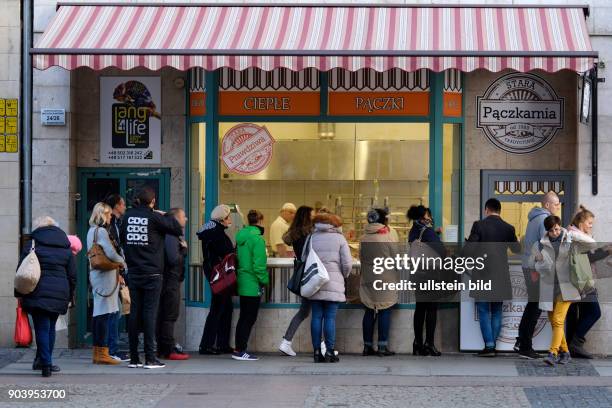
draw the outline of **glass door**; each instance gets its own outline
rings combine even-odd
[[[89,228],[88,221],[95,204],[104,200],[112,194],[120,194],[126,201],[127,208],[131,208],[134,204],[134,199],[140,188],[148,186],[155,190],[157,199],[156,209],[169,210],[170,192],[170,169],[79,169],[78,173],[80,200],[77,205],[77,227],[78,235],[85,247],[87,234]],[[77,288],[77,314],[78,344],[91,343],[91,317],[93,309],[93,301],[88,276],[89,268],[84,249],[79,255],[77,262],[78,267]],[[121,330],[125,332],[125,325],[122,318],[120,325]]]

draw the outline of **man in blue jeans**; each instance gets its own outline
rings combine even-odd
[[[491,282],[491,290],[472,290],[469,295],[475,299],[482,336],[484,343],[484,349],[477,354],[483,357],[494,357],[496,354],[495,345],[501,330],[502,312],[503,301],[512,299],[512,288],[510,278],[507,252],[509,248],[514,253],[519,253],[522,249],[517,239],[514,227],[501,219],[501,203],[496,199],[492,198],[486,201],[484,212],[485,217],[481,220],[474,222],[468,240],[470,251],[470,255],[484,258],[484,267],[480,270],[474,269],[472,274],[471,281]]]

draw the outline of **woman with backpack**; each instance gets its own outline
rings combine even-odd
[[[87,235],[87,248],[89,252],[95,244],[99,245],[108,259],[117,264],[118,268],[109,270],[100,270],[90,267],[89,280],[91,285],[93,296],[92,330],[93,342],[93,364],[117,365],[121,362],[112,358],[109,353],[108,340],[109,320],[112,314],[119,311],[118,291],[119,287],[119,269],[126,270],[126,264],[118,245],[109,233],[112,211],[111,207],[101,201],[94,206],[89,222],[90,228]]]
[[[311,335],[314,352],[314,363],[340,361],[335,352],[336,316],[339,304],[346,301],[345,292],[345,279],[351,273],[353,261],[348,244],[341,230],[342,220],[339,216],[329,213],[319,213],[314,218],[314,232],[310,235],[309,249],[317,254],[328,273],[330,279],[316,293],[308,298],[312,306]],[[320,346],[322,330],[324,334],[326,349],[326,354],[322,354]]]
[[[441,354],[435,346],[434,341],[437,322],[438,302],[438,294],[432,291],[426,291],[418,290],[415,292],[416,302],[414,316],[414,332],[413,355],[429,356],[440,356]],[[407,218],[413,222],[409,235],[408,240],[411,244],[417,241],[425,243],[440,256],[445,256],[445,250],[439,237],[432,227],[433,223],[429,209],[422,205],[417,206],[411,206],[406,215]],[[425,326],[425,342],[423,342],[423,330]]]
[[[591,288],[583,297],[580,302],[573,303],[568,310],[567,321],[567,340],[569,344],[570,353],[572,357],[592,359],[593,355],[585,350],[586,335],[589,331],[601,317],[601,310],[598,298],[598,293],[596,288]],[[575,215],[568,229],[573,235],[575,239],[579,237],[582,241],[595,244],[595,240],[592,236],[595,215],[583,206],[580,206],[580,210]],[[599,248],[592,251],[587,252],[588,259],[591,264],[605,258],[610,255],[609,250]]]
[[[313,224],[312,220],[314,211],[312,207],[306,206],[300,206],[297,210],[294,218],[288,230],[283,237],[283,241],[289,246],[293,247],[296,259],[300,260],[302,257],[304,246],[308,237],[312,231]],[[279,346],[279,350],[286,355],[291,356],[296,356],[296,353],[291,346],[292,340],[301,323],[310,315],[311,309],[311,305],[309,300],[302,297],[301,304],[299,309],[292,319]]]
[[[210,221],[206,222],[197,233],[198,237],[201,241],[203,260],[203,269],[205,276],[209,282],[214,267],[221,262],[226,256],[234,251],[234,247],[229,237],[226,233],[226,229],[232,225],[230,206],[222,204],[214,208],[211,213]],[[233,349],[229,346],[233,306],[231,294],[212,294],[211,305],[205,324],[199,348],[199,354],[212,355],[223,353],[232,353]]]

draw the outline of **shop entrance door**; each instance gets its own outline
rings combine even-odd
[[[139,189],[147,185],[156,191],[157,207],[162,210],[168,210],[170,197],[170,169],[127,169],[113,168],[111,169],[79,169],[78,174],[80,199],[77,205],[77,224],[78,234],[85,247],[87,232],[89,227],[88,221],[94,206],[98,202],[102,201],[111,194],[119,194],[124,197],[128,208],[133,207],[135,196]],[[81,345],[91,343],[91,319],[93,303],[88,277],[88,264],[85,254],[85,248],[79,255],[77,260],[78,268],[76,303],[77,311],[77,343]],[[120,326],[121,330],[125,332],[125,324],[122,319]]]

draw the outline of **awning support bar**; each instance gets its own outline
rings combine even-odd
[[[335,50],[331,51],[321,50],[279,50],[227,49],[220,50],[212,49],[183,49],[179,50],[165,49],[95,49],[73,48],[31,48],[31,54],[64,55],[171,55],[196,56],[200,55],[213,56],[265,56],[336,57],[348,56],[353,57],[464,57],[542,57],[573,58],[598,58],[598,51],[533,51],[529,52],[521,51],[461,51],[403,50]]]

